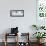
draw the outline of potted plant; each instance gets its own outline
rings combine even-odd
[[[37,30],[41,29],[45,29],[45,26],[41,26],[33,25],[31,26]]]
[[[45,26],[41,26],[40,29],[45,29]]]
[[[39,29],[38,26],[33,24],[32,27],[36,29],[37,31]]]
[[[45,34],[46,34],[45,32],[36,32],[33,34],[37,39],[38,43],[42,43],[39,41],[43,38],[46,38],[43,36],[46,36]]]

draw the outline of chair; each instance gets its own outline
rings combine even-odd
[[[15,40],[17,40],[16,45],[17,46],[18,46],[18,27],[14,28],[11,28],[11,33],[5,33],[5,46],[7,46],[8,45],[7,38],[14,37],[12,36],[17,36]]]
[[[15,34],[11,35],[13,34],[6,33],[5,36],[5,46],[7,46],[8,42],[7,43],[7,38],[10,38],[10,36],[17,36],[17,38],[15,38],[16,42],[16,46],[18,46],[18,33],[17,35]]]
[[[22,41],[24,38],[28,40],[21,42],[19,42],[19,46],[30,46],[29,37],[29,33],[21,33]]]

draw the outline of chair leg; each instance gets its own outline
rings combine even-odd
[[[5,46],[7,46],[7,32],[5,35],[5,40],[4,43],[5,41]]]
[[[4,42],[5,46],[7,46],[7,42],[6,41]]]

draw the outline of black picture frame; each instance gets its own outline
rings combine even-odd
[[[24,10],[10,10],[10,16],[13,17],[24,17]]]

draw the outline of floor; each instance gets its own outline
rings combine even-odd
[[[8,46],[15,46],[15,43],[10,43],[12,42],[8,43]],[[37,46],[37,43],[32,43],[34,42],[30,43],[31,45],[29,46]],[[5,44],[0,42],[0,46],[5,46],[3,45]],[[45,44],[40,46],[46,46],[46,43],[43,43]],[[21,46],[23,46],[22,44]],[[25,45],[24,44],[24,46],[25,46]]]

